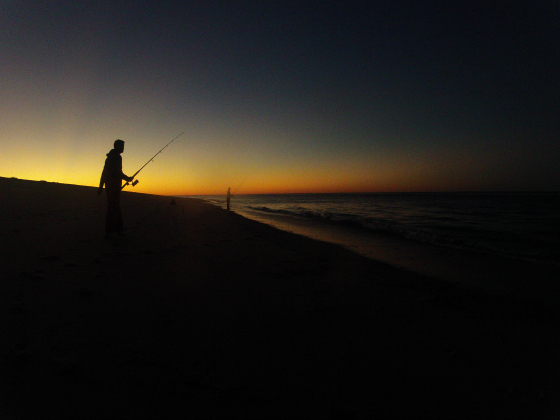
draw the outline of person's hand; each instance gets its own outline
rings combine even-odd
[[[127,182],[131,182],[135,179],[132,177],[128,177],[127,180]]]

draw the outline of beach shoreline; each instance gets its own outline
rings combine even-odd
[[[457,248],[445,247],[424,242],[410,240],[393,235],[370,231],[343,225],[324,223],[320,220],[297,218],[275,214],[241,211],[241,215],[282,230],[314,239],[339,245],[362,256],[414,273],[457,284],[465,288],[481,289],[503,295],[526,297],[531,295],[535,280],[541,284],[554,284],[560,276],[560,266],[552,264],[512,258]],[[551,295],[556,290],[533,296],[537,299],[548,298],[558,303],[560,296]]]
[[[135,418],[189,416],[195,418],[362,418],[396,416],[470,418],[474,417],[545,418],[558,414],[560,333],[553,286],[545,278],[534,288],[547,287],[532,296],[494,294],[376,262],[336,245],[285,232],[197,200],[125,192],[121,198],[127,235],[112,242],[103,238],[105,201],[90,187],[0,178],[2,199],[0,233],[2,240],[4,279],[1,284],[2,372],[0,410],[4,418],[71,417],[91,418],[108,417]]]

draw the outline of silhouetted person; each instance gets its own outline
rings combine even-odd
[[[122,234],[123,228],[123,223],[120,205],[120,194],[122,186],[122,180],[131,181],[134,179],[125,175],[122,171],[122,159],[121,154],[124,150],[124,140],[115,140],[114,147],[107,155],[98,190],[98,195],[102,195],[103,186],[105,186],[107,198],[107,210],[105,230],[107,234]]]
[[[227,210],[230,210],[230,201],[233,196],[231,193],[231,190],[229,186],[227,191],[226,198]]]

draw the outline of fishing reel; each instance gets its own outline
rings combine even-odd
[[[131,184],[133,187],[139,183],[139,180],[135,179],[137,180],[134,180]]]

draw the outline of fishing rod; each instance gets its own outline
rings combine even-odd
[[[242,182],[235,190],[232,194],[232,195],[236,195],[235,194],[244,183],[247,179],[250,176],[247,176]]]
[[[139,181],[134,179],[139,172],[146,166],[151,162],[152,162],[155,157],[159,154],[166,148],[176,139],[181,136],[185,132],[182,132],[174,138],[161,149],[150,159],[132,176],[131,184],[133,187],[138,184]],[[128,184],[129,186],[129,181],[127,181],[121,188],[121,190],[125,188]]]

